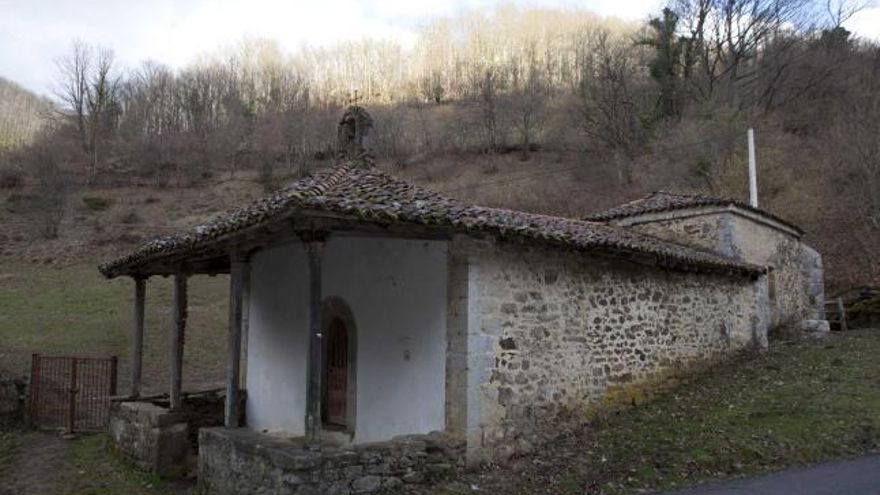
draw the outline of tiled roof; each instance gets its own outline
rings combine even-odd
[[[586,216],[583,220],[592,221],[605,221],[651,213],[685,209],[707,206],[733,206],[753,212],[776,221],[802,234],[803,232],[799,227],[767,211],[752,206],[737,199],[712,197],[699,194],[688,194],[657,191],[639,199]]]
[[[177,259],[219,243],[240,231],[304,211],[328,213],[379,225],[404,224],[430,226],[462,233],[488,233],[503,239],[529,241],[581,250],[588,250],[620,256],[630,256],[669,268],[696,269],[753,275],[762,272],[763,268],[670,243],[625,229],[588,221],[494,208],[466,205],[393,176],[373,167],[364,167],[355,162],[346,162],[297,181],[275,193],[245,206],[230,210],[188,231],[149,241],[132,253],[102,265],[99,270],[108,277],[139,273],[149,264],[172,258]]]

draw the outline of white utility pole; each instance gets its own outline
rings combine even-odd
[[[753,207],[758,207],[757,177],[756,170],[755,148],[754,141],[754,132],[752,128],[749,128],[747,133],[748,137],[749,173],[749,191],[750,205]]]

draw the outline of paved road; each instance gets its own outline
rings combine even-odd
[[[669,493],[665,495],[786,495],[880,495],[880,456],[867,457],[804,468],[793,469],[764,477],[703,486]]]

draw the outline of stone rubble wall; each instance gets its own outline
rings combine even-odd
[[[117,449],[140,469],[164,477],[174,477],[184,475],[191,467],[191,445],[186,413],[173,413],[167,409],[148,402],[115,402],[111,404],[109,430]]]
[[[484,460],[504,458],[518,451],[527,451],[561,431],[568,420],[583,421],[594,411],[621,403],[637,403],[678,376],[752,346],[766,347],[767,309],[765,304],[766,280],[745,277],[676,272],[576,253],[518,245],[496,245],[488,243],[457,244],[459,259],[466,250],[470,289],[467,310],[469,373],[466,428],[470,463],[477,461],[472,454],[478,452]]]
[[[669,241],[701,248],[750,263],[773,267],[773,272],[769,276],[774,287],[771,305],[771,328],[784,327],[798,331],[805,320],[824,320],[824,285],[821,255],[792,234],[730,211],[721,212],[692,216],[683,216],[632,224],[631,228]]]
[[[798,239],[781,231],[768,227],[746,218],[734,216],[734,247],[737,258],[753,263],[773,266],[773,272],[769,275],[773,280],[775,288],[771,302],[772,314],[771,327],[783,327],[798,328],[805,319],[823,319],[824,292],[821,262],[821,256]]]
[[[726,256],[733,256],[731,236],[732,232],[731,219],[729,213],[691,216],[684,216],[635,224],[630,228],[678,244],[696,247]]]
[[[398,490],[407,486],[428,483],[446,476],[453,471],[464,466],[464,440],[439,433],[402,436],[389,441],[341,447],[324,447],[320,450],[311,450],[293,440],[274,437],[247,429],[204,428],[200,430],[199,483],[198,493],[205,495],[268,494],[278,495],[335,494],[343,495]]]

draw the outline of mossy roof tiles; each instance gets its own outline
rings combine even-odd
[[[131,253],[101,265],[99,270],[107,277],[135,274],[150,274],[148,265],[167,259],[185,259],[188,253],[198,253],[241,231],[303,211],[328,213],[377,225],[414,224],[467,234],[490,234],[501,239],[547,244],[576,250],[600,252],[614,256],[626,256],[668,268],[681,269],[703,269],[711,271],[753,275],[762,272],[764,268],[663,241],[650,236],[597,222],[465,204],[391,175],[374,167],[366,167],[356,162],[345,162],[294,182],[275,193],[221,214],[187,231],[153,239]]]

